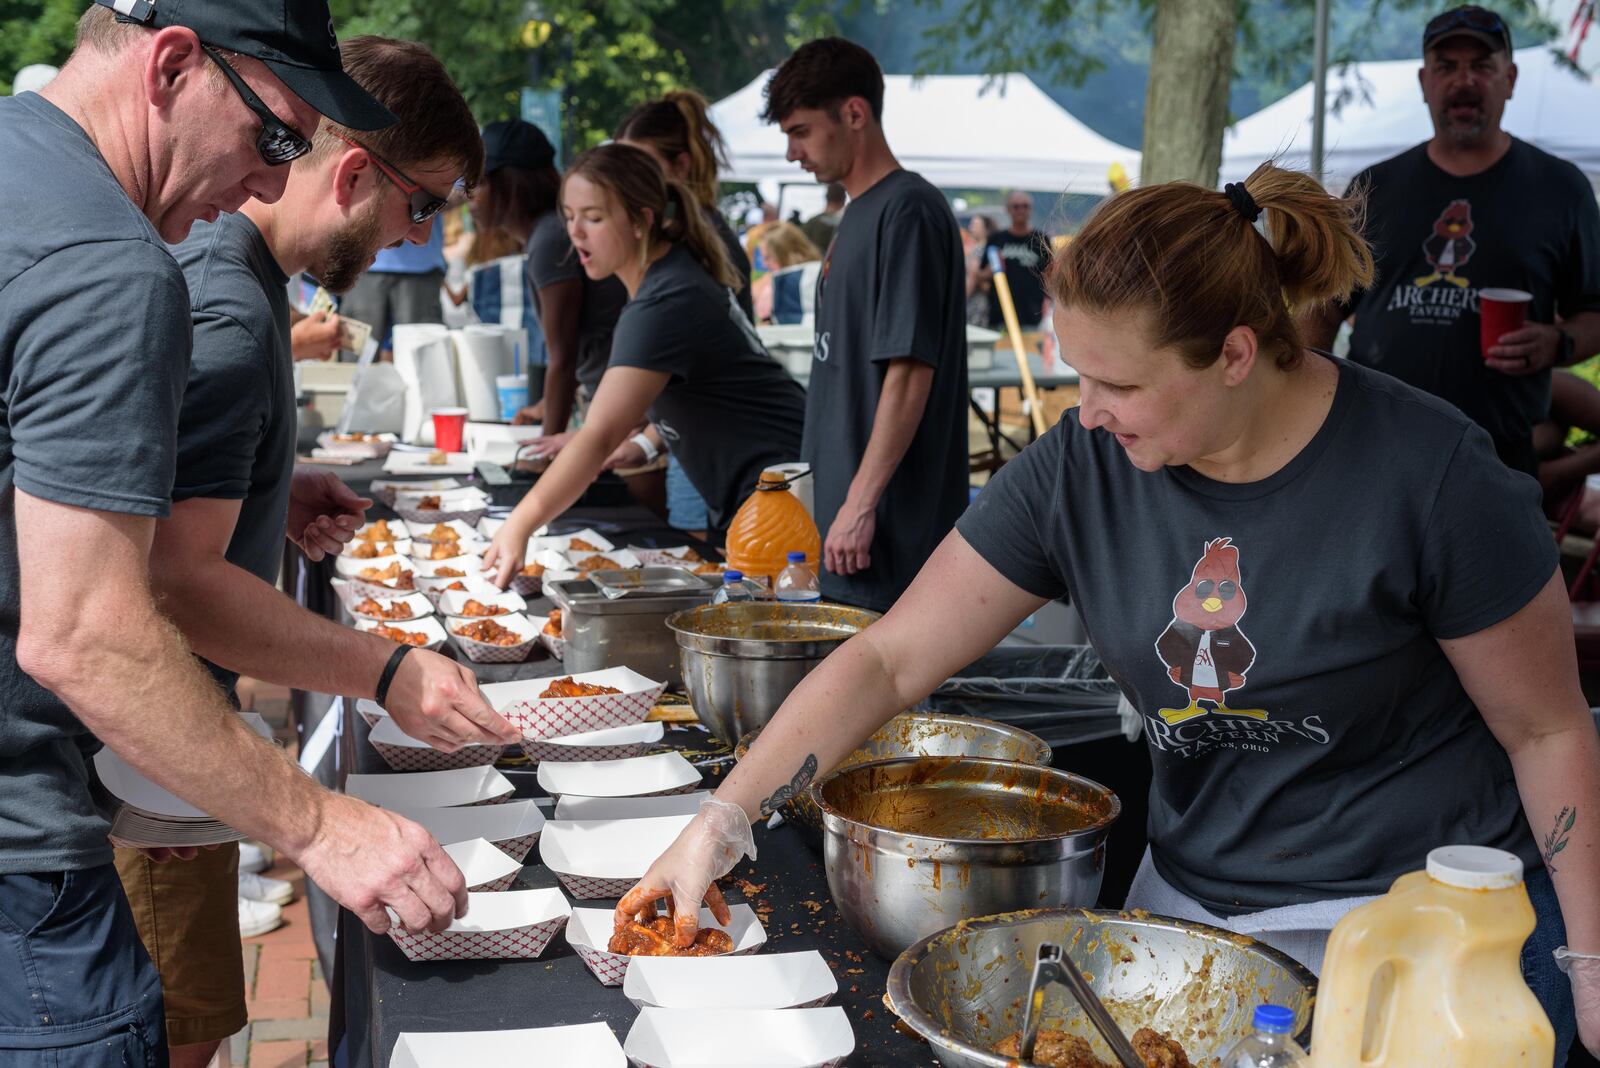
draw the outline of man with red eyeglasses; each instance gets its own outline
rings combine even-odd
[[[296,418],[286,281],[306,270],[333,292],[346,291],[381,248],[427,242],[437,214],[457,181],[477,182],[483,165],[482,141],[467,105],[438,60],[419,43],[361,36],[341,43],[344,71],[399,120],[369,133],[325,120],[292,168],[282,197],[271,203],[248,201],[238,213],[198,224],[173,252],[188,284],[194,335],[193,361],[183,396],[171,516],[158,525],[151,561],[152,581],[163,606],[222,687],[230,691],[240,674],[305,690],[379,698],[406,732],[446,750],[470,743],[515,741],[517,734],[481,697],[471,671],[442,656],[361,632],[308,612],[275,588],[286,526],[313,557],[340,551],[367,505],[331,473],[294,468]],[[227,846],[185,862],[158,864],[136,850],[118,850],[117,865],[145,941],[161,972],[174,1067],[204,1068],[221,1042],[246,1022],[239,934],[260,934],[278,921],[272,897],[290,888],[237,875],[237,847]]]

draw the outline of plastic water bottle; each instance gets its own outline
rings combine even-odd
[[[724,583],[713,595],[712,604],[720,604],[734,602],[750,602],[756,599],[752,589],[752,584],[745,580],[742,573],[736,570],[726,570],[723,575]]]
[[[1263,1004],[1256,1007],[1253,1019],[1254,1033],[1240,1040],[1222,1057],[1222,1068],[1293,1068],[1307,1064],[1307,1055],[1293,1039],[1294,1012],[1287,1007],[1268,1004]]]
[[[807,564],[807,554],[802,551],[792,551],[787,554],[788,564],[778,576],[775,585],[775,596],[778,601],[792,603],[814,603],[821,600],[819,579]]]

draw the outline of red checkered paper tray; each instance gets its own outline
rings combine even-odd
[[[432,494],[416,491],[396,492],[393,508],[400,516],[414,526],[425,527],[452,521],[467,525],[475,537],[476,526],[488,512],[489,496],[475,486]],[[430,495],[439,497],[440,508],[428,509],[421,507],[423,500]]]
[[[569,795],[560,798],[555,808],[555,819],[574,821],[622,820],[664,816],[691,816],[697,813],[704,799],[711,796],[711,791],[701,790],[683,794],[638,798],[612,798]]]
[[[372,481],[369,491],[374,498],[392,506],[398,492],[415,491],[440,492],[459,488],[464,484],[456,478],[447,477],[430,479],[381,479]]]
[[[536,1064],[562,1068],[625,1068],[626,1058],[614,1034],[605,1023],[595,1023],[526,1029],[470,1032],[403,1033],[399,1034],[388,1068],[461,1068],[464,1064],[476,1068],[533,1068]]]
[[[693,817],[688,815],[619,820],[585,821],[547,821],[539,843],[540,858],[573,897],[582,900],[622,897],[645,873],[651,863],[662,854]]]
[[[569,794],[597,797],[628,797],[665,795],[690,792],[701,786],[701,772],[678,752],[668,752],[618,760],[559,762],[541,762],[537,775],[538,785],[552,796],[558,797]]]
[[[506,609],[505,614],[524,613],[528,606],[523,597],[511,591],[501,591],[495,588],[496,593],[484,595],[468,591],[441,590],[439,600],[440,612],[447,616],[464,616],[467,602],[475,600],[486,606]],[[497,616],[485,618],[502,618]]]
[[[525,959],[539,957],[562,925],[567,922],[571,909],[561,892],[550,888],[486,893],[469,893],[467,912],[442,932],[408,933],[395,924],[388,934],[411,961]]]
[[[622,692],[591,697],[545,698],[540,696],[554,680],[546,678],[491,684],[481,687],[485,698],[492,706],[522,731],[525,742],[643,722],[663,691],[664,683],[652,681],[626,667],[615,667],[572,675],[573,682],[610,687]]]
[[[642,1009],[623,1045],[626,1056],[635,1068],[705,1068],[735,1064],[742,1068],[836,1068],[852,1053],[857,1043],[845,1011],[838,1007],[775,1010],[707,1009],[684,1010],[649,1007]],[[728,1060],[729,1050],[738,1050],[737,1061]]]
[[[494,618],[494,622],[518,636],[517,644],[506,646],[474,640],[460,633],[462,629],[480,621],[472,618],[458,617],[446,617],[446,626],[452,639],[471,661],[478,663],[518,663],[525,660],[538,643],[538,627],[523,614],[515,613]]]
[[[389,806],[398,814],[417,822],[442,844],[450,845],[482,838],[519,863],[525,863],[547,822],[544,814],[533,800],[511,800],[500,804],[488,804],[448,808],[416,808]]]
[[[427,641],[418,648],[433,651],[442,647],[446,639],[445,632],[436,617],[430,615],[423,618],[401,623],[390,623],[358,618],[354,624],[357,629],[367,633],[374,633],[379,626],[391,627],[409,633],[420,633],[426,635]]]
[[[604,986],[622,985],[632,957],[611,952],[606,948],[614,931],[615,913],[613,909],[574,908],[571,913],[566,939]],[[717,923],[709,909],[700,909],[699,923],[702,928],[715,928],[727,932],[734,944],[733,954],[753,953],[767,942],[767,934],[750,905],[730,905],[731,921],[726,927]]]
[[[466,596],[482,599],[496,596],[501,592],[498,587],[474,571],[465,577],[453,576],[431,576],[419,575],[415,580],[417,589],[437,607],[446,592],[460,593]],[[465,591],[445,589],[458,582],[465,587]]]
[[[393,624],[422,619],[433,615],[433,606],[421,593],[412,592],[402,595],[391,595],[387,597],[370,598],[378,603],[381,609],[393,610],[397,606],[406,610],[407,614],[400,618],[382,618],[358,611],[356,607],[369,598],[352,596],[345,604],[353,618],[360,620],[374,620]],[[350,584],[334,578],[333,582],[341,582],[347,592]]]
[[[639,1008],[653,1005],[667,1008],[703,1010],[726,1009],[780,1009],[822,1006],[837,992],[837,980],[819,951],[810,951],[702,958],[637,956],[630,959],[622,992]]]
[[[394,774],[348,774],[344,792],[372,804],[386,809],[439,808],[497,803],[510,797],[514,790],[513,784],[490,765],[453,770]]]
[[[536,761],[593,761],[626,759],[643,755],[649,746],[660,743],[664,735],[664,724],[657,722],[646,722],[523,743],[522,748],[529,759]]]
[[[478,838],[443,845],[444,850],[456,864],[463,874],[468,892],[494,893],[510,890],[522,869],[522,862],[482,838]]]
[[[472,744],[448,753],[434,748],[404,733],[393,719],[385,718],[374,726],[369,733],[369,741],[392,769],[404,772],[421,772],[473,767],[492,764],[499,758],[504,746],[491,744]]]

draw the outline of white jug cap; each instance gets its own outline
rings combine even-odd
[[[1515,854],[1489,847],[1459,845],[1436,848],[1429,853],[1427,859],[1427,873],[1434,880],[1462,889],[1489,890],[1509,889],[1522,884],[1524,871],[1523,862]]]

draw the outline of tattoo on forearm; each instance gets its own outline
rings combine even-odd
[[[772,795],[761,803],[760,808],[762,816],[769,816],[778,810],[781,805],[803,794],[815,777],[819,763],[815,754],[808,754],[790,783],[777,789]]]
[[[1542,855],[1546,867],[1551,874],[1556,873],[1555,857],[1567,847],[1570,835],[1576,821],[1577,813],[1576,807],[1564,807],[1557,815],[1553,828],[1543,840]]]

